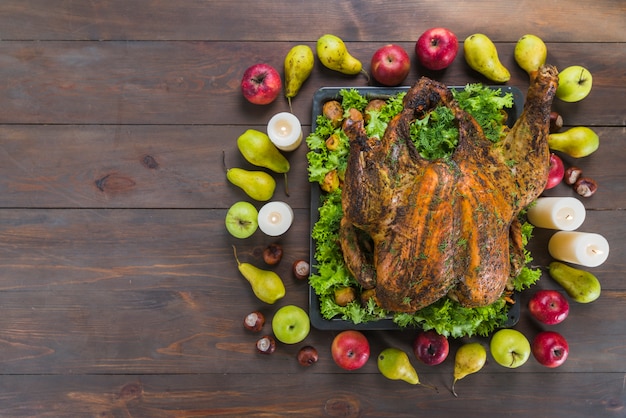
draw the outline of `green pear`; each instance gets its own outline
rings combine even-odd
[[[520,67],[530,74],[538,69],[545,64],[547,56],[547,47],[541,38],[531,34],[525,34],[517,42],[514,51],[514,56],[515,60]]]
[[[243,263],[238,260],[235,246],[233,246],[234,255],[240,272],[249,283],[256,297],[260,300],[269,304],[273,304],[278,300],[285,296],[285,287],[283,282],[279,275],[272,271],[261,269],[249,263]]]
[[[592,273],[569,266],[560,262],[554,261],[549,264],[549,273],[552,278],[563,287],[570,297],[575,301],[581,303],[589,303],[594,301],[601,295],[601,286],[599,280]]]
[[[326,34],[317,39],[316,49],[317,55],[322,65],[330,69],[349,75],[355,75],[361,72],[366,74],[362,67],[362,63],[348,52],[347,48],[341,38],[331,34]]]
[[[263,171],[250,171],[240,168],[229,168],[226,173],[227,179],[234,185],[241,188],[249,197],[258,201],[269,201],[273,196],[276,185],[275,179],[270,175]]]
[[[280,152],[265,133],[252,129],[248,129],[242,135],[238,137],[237,144],[241,153],[247,161],[254,165],[266,168],[278,173],[285,173],[289,171],[290,165],[287,159]]]
[[[510,79],[510,71],[500,62],[496,47],[490,39],[484,34],[477,33],[471,35],[464,40],[464,53],[466,61],[470,67],[484,76],[493,81],[500,83],[504,83]]]
[[[285,96],[287,97],[290,109],[291,109],[291,99],[297,95],[301,87],[310,75],[314,66],[314,56],[310,47],[306,45],[296,45],[289,51],[285,58],[284,64],[285,80]]]
[[[455,357],[454,374],[454,380],[452,386],[452,392],[456,398],[455,386],[456,382],[461,379],[470,374],[475,373],[482,369],[486,361],[486,349],[479,343],[475,342],[473,343],[468,343],[461,346],[457,351]]]
[[[391,380],[401,380],[413,385],[419,384],[432,389],[436,389],[436,387],[430,385],[426,385],[420,382],[419,378],[415,369],[412,365],[406,352],[396,348],[391,347],[383,350],[378,356],[377,362],[378,368],[382,375]]]
[[[592,129],[582,126],[577,126],[562,132],[549,134],[548,139],[548,145],[550,149],[562,152],[572,157],[577,158],[585,157],[591,154],[597,150],[599,146],[599,137]]]
[[[290,169],[290,163],[272,142],[266,134],[260,131],[252,129],[247,129],[237,140],[238,149],[247,161],[254,165],[266,168],[277,173],[283,173],[285,177],[285,191],[288,196],[287,173]]]

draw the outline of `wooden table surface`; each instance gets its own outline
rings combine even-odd
[[[226,1],[105,0],[97,1],[3,0],[0,5],[0,412],[1,417],[139,417],[270,416],[398,417],[509,416],[626,417],[626,215],[625,170],[626,112],[626,8],[623,0],[569,1],[306,1],[302,0]],[[368,71],[372,52],[390,41],[404,46],[414,59],[406,85],[427,74],[450,85],[489,81],[467,67],[461,52],[448,70],[429,74],[416,65],[413,47],[420,33],[432,26],[449,26],[461,40],[479,31],[494,39],[503,62],[513,73],[508,84],[526,91],[529,77],[513,61],[516,39],[529,32],[540,36],[548,45],[548,61],[556,66],[583,65],[594,75],[592,93],[580,103],[554,102],[567,127],[591,126],[602,138],[598,152],[580,160],[564,157],[567,165],[577,164],[600,184],[598,193],[583,200],[588,214],[581,230],[603,234],[612,246],[607,262],[592,270],[603,284],[602,296],[592,304],[572,303],[569,319],[555,327],[570,343],[570,356],[562,367],[550,370],[532,359],[515,371],[498,366],[490,356],[484,370],[457,383],[458,399],[451,395],[453,356],[434,368],[412,361],[423,381],[438,386],[438,392],[386,379],[376,370],[376,353],[391,345],[408,351],[417,331],[367,331],[373,358],[359,371],[345,372],[334,364],[329,351],[335,331],[313,330],[302,344],[280,345],[271,357],[255,353],[256,335],[243,329],[242,318],[258,308],[270,318],[278,307],[291,303],[308,308],[308,284],[291,278],[291,262],[309,255],[310,206],[304,145],[290,155],[290,197],[279,186],[274,199],[285,200],[295,209],[295,224],[279,241],[285,248],[284,260],[274,270],[284,278],[288,294],[274,306],[257,301],[237,270],[230,244],[236,244],[241,259],[261,266],[260,250],[274,240],[258,232],[246,241],[230,237],[223,224],[227,207],[246,196],[224,179],[222,150],[229,165],[250,168],[236,151],[235,139],[248,128],[263,130],[271,115],[289,108],[283,96],[268,106],[253,106],[242,98],[239,83],[246,67],[264,61],[282,70],[283,57],[292,46],[302,43],[312,46],[324,32],[339,35]],[[310,130],[313,93],[322,86],[366,86],[366,78],[329,72],[318,63],[293,105],[293,111],[303,122],[306,135]],[[545,265],[551,260],[546,250],[551,231],[537,229],[530,245],[536,264]],[[516,327],[530,339],[543,328],[530,318],[526,305],[530,290],[521,294],[521,318]],[[320,361],[311,368],[299,367],[294,355],[304,342],[319,348]],[[575,196],[570,187],[561,184],[546,195]],[[488,337],[451,340],[452,353],[466,340],[488,344]],[[560,287],[545,274],[534,289]]]

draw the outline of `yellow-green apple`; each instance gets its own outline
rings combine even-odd
[[[430,70],[441,70],[447,68],[454,60],[458,51],[458,41],[457,37],[451,30],[441,27],[427,29],[418,39],[415,46],[416,54],[421,65]]]
[[[244,73],[241,82],[241,89],[244,96],[248,101],[254,104],[263,105],[271,103],[277,98],[281,91],[282,87],[282,82],[281,77],[277,70],[269,64],[263,63],[258,63],[247,68]]]
[[[532,353],[536,360],[541,364],[547,367],[554,368],[563,364],[567,359],[569,351],[569,347],[565,338],[559,333],[552,331],[542,331],[537,334],[533,340],[532,345]]]
[[[258,211],[254,205],[246,201],[240,201],[233,204],[226,213],[225,220],[225,226],[229,233],[234,237],[242,239],[250,237],[258,229]]]
[[[574,65],[566,68],[561,71],[558,76],[559,81],[556,96],[561,100],[567,102],[577,102],[585,98],[590,92],[592,88],[592,76],[589,70],[584,67],[578,65]]]
[[[310,331],[310,320],[308,314],[301,307],[294,305],[285,305],[276,311],[272,319],[272,328],[274,336],[281,342],[287,344],[295,344],[304,340],[308,335]]]
[[[514,329],[501,329],[493,334],[490,343],[490,352],[495,361],[502,366],[510,368],[516,368],[522,366],[529,358],[531,351],[531,347],[527,338],[520,332]]]
[[[447,338],[433,330],[426,331],[422,331],[417,334],[412,346],[414,354],[419,360],[428,365],[437,365],[443,362],[447,358],[449,351],[449,343]]]
[[[555,154],[551,152],[549,163],[550,161],[550,166],[548,175],[548,179],[545,188],[547,190],[556,187],[562,180],[564,176],[565,171],[564,164],[561,158]]]
[[[569,303],[567,299],[563,294],[556,290],[551,290],[543,289],[535,292],[529,301],[528,305],[529,311],[533,317],[543,324],[552,325],[560,323],[566,319],[569,313]]]
[[[345,330],[336,335],[332,342],[331,349],[332,358],[338,366],[346,370],[355,370],[364,366],[368,360],[370,355],[370,346],[368,341],[364,334],[355,330]]]
[[[401,45],[389,44],[378,49],[373,55],[371,59],[371,73],[375,80],[381,84],[387,86],[396,86],[402,83],[408,75],[410,71],[410,58],[408,54]]]

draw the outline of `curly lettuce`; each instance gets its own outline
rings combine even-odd
[[[465,308],[449,298],[443,298],[431,305],[413,314],[387,312],[378,307],[371,298],[365,305],[356,300],[343,307],[335,304],[334,291],[339,288],[350,286],[358,289],[359,285],[346,268],[339,243],[339,225],[343,215],[341,205],[341,188],[321,195],[319,207],[319,219],[312,227],[312,237],[315,242],[315,270],[309,279],[310,285],[319,298],[321,315],[326,319],[339,318],[358,324],[390,317],[400,327],[419,327],[426,330],[433,329],[443,335],[454,337],[478,335],[486,336],[507,322],[510,305],[504,297],[487,307]],[[321,115],[316,118],[316,129],[305,139],[310,150],[307,154],[309,181],[321,184],[329,171],[336,170],[341,173],[345,172],[349,147],[348,139],[340,128],[333,128],[328,119]],[[479,123],[490,140],[497,142],[505,132],[506,114],[503,110],[513,106],[513,95],[478,84],[468,84],[463,90],[452,91],[460,106],[471,114]],[[458,130],[453,122],[454,116],[446,107],[439,107],[411,125],[411,137],[421,155],[427,159],[445,158],[453,152],[458,142]],[[401,92],[385,100],[385,105],[379,109],[366,111],[369,121],[365,128],[370,137],[382,137],[391,119],[403,109],[402,101],[406,93]],[[533,285],[541,276],[540,270],[524,267],[520,275],[512,279],[511,288],[520,291]],[[345,112],[352,107],[364,112],[369,100],[354,89],[340,91]],[[532,236],[533,226],[520,217],[522,224],[523,245],[526,245]],[[325,141],[332,135],[338,135],[339,145],[329,150]],[[532,259],[530,252],[524,249],[527,265]]]

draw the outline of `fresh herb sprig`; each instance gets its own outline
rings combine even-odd
[[[316,271],[310,278],[310,285],[319,297],[321,315],[328,320],[336,317],[358,324],[390,317],[401,327],[417,326],[425,330],[434,329],[441,334],[454,337],[489,334],[508,320],[507,312],[510,307],[503,298],[488,306],[479,308],[465,308],[448,298],[443,298],[431,305],[413,314],[387,312],[378,307],[371,298],[364,307],[359,301],[350,302],[347,306],[338,306],[334,300],[334,290],[346,286],[360,287],[346,268],[339,244],[339,224],[343,215],[341,207],[341,190],[337,189],[329,193],[323,193],[320,198],[319,219],[313,226],[312,235],[316,245],[314,254]],[[326,174],[331,171],[345,172],[349,147],[348,139],[341,128],[333,128],[328,119],[321,115],[316,118],[316,128],[305,140],[310,150],[307,154],[309,182],[322,183]],[[454,97],[462,108],[472,115],[481,126],[487,138],[495,143],[505,135],[507,115],[503,109],[513,107],[512,94],[504,94],[498,89],[491,89],[480,84],[468,84],[463,90],[453,90]],[[452,112],[444,107],[438,107],[424,118],[411,125],[411,137],[422,157],[429,159],[445,158],[451,155],[458,142],[458,130],[454,124]],[[402,100],[406,93],[402,91],[386,100],[386,105],[379,109],[368,111],[369,121],[365,128],[368,136],[381,138],[392,118],[402,110]],[[354,89],[344,89],[340,93],[345,110],[353,107],[363,112],[369,100]],[[524,267],[520,275],[513,279],[512,286],[517,292],[528,288],[540,278],[541,270]],[[521,218],[523,241],[525,247],[532,235],[533,226]],[[325,144],[326,139],[334,134],[340,136],[339,146],[329,151]],[[533,261],[530,252],[524,249],[526,265]]]

